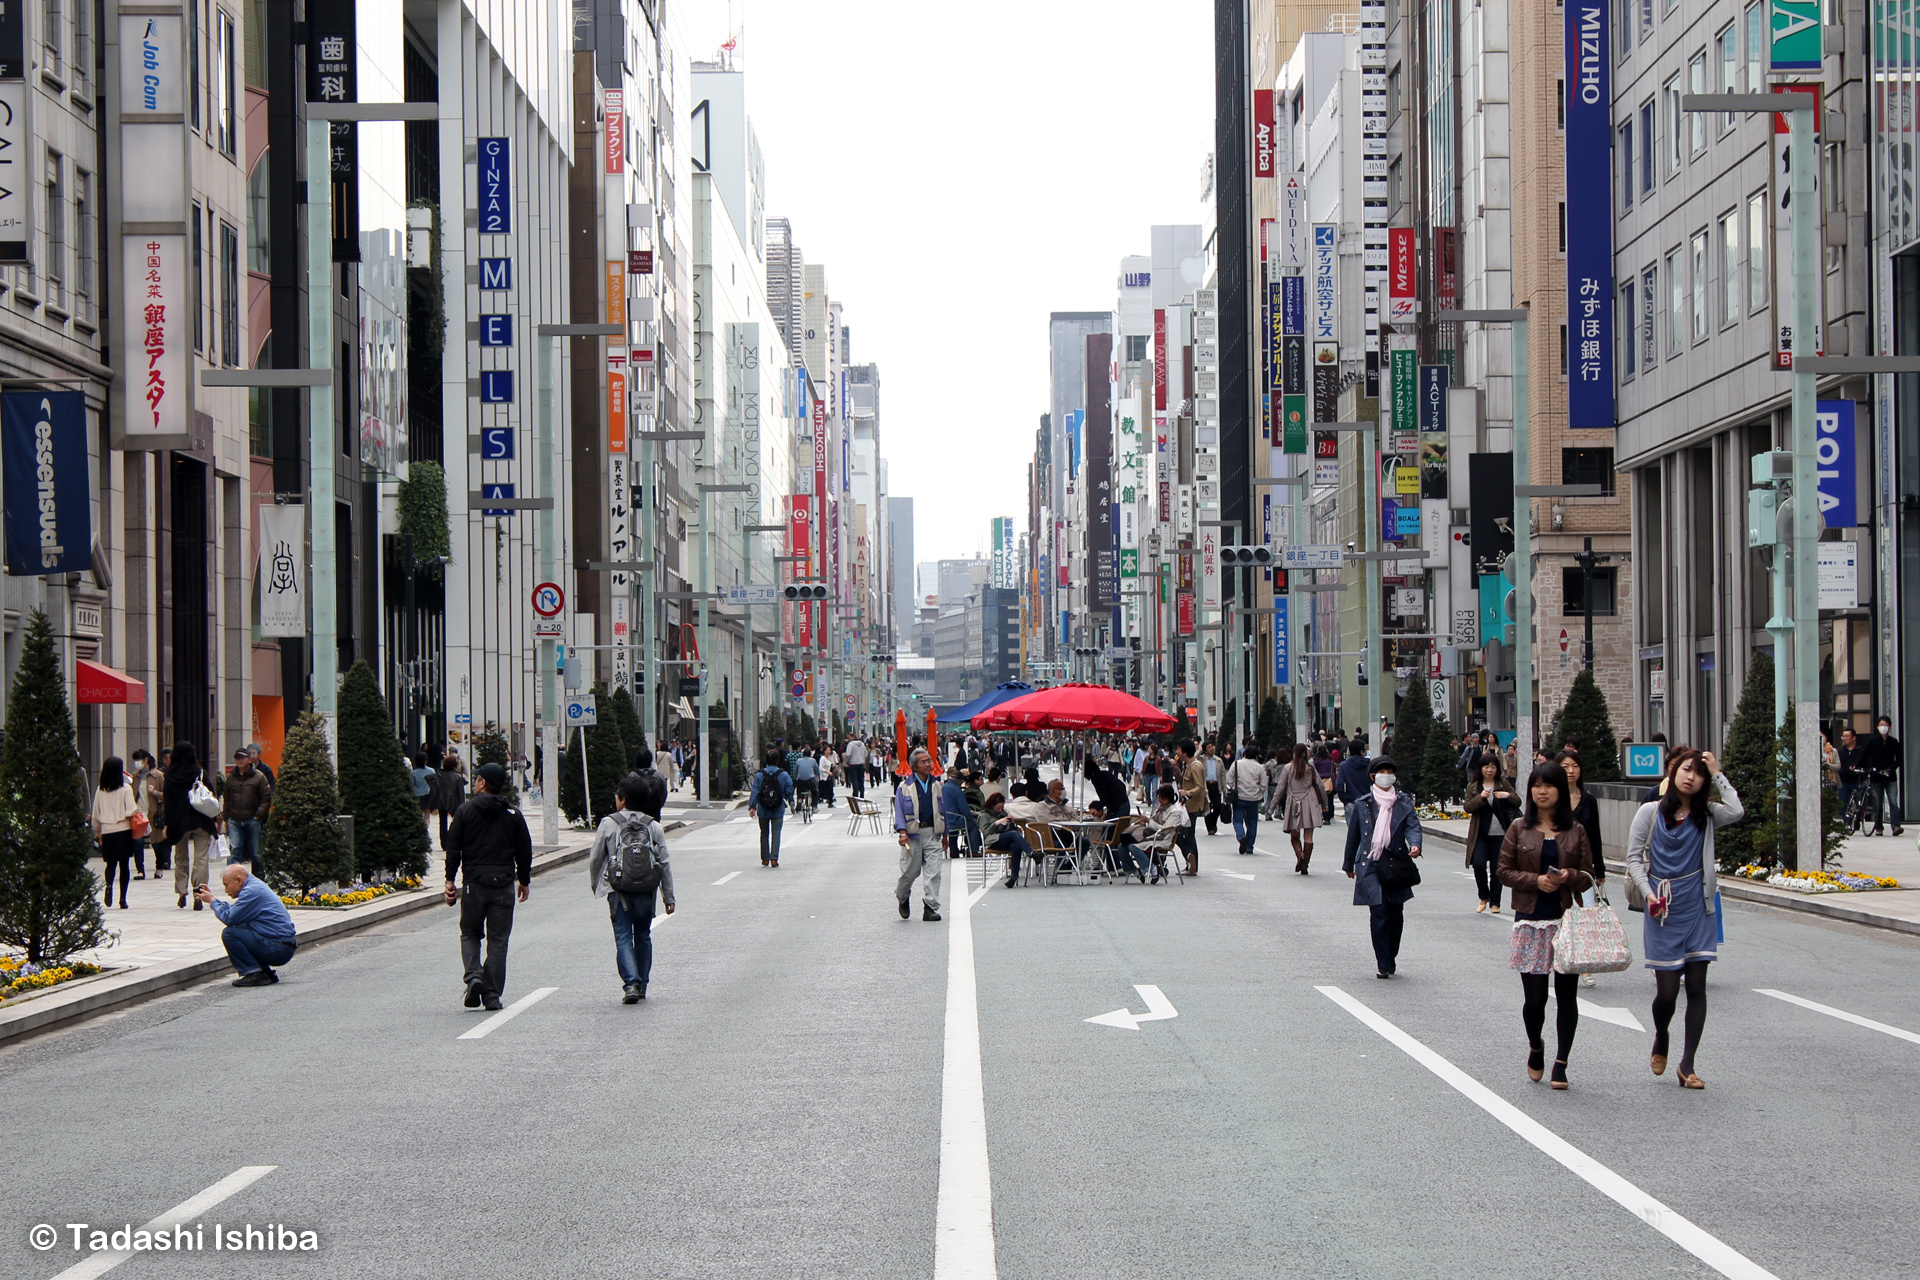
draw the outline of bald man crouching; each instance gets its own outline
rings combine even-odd
[[[222,942],[239,976],[230,984],[237,987],[267,986],[280,981],[272,966],[288,963],[297,948],[296,928],[283,902],[263,881],[251,874],[246,864],[225,867],[221,882],[232,903],[218,901],[208,885],[199,886],[195,896],[210,907],[223,923]]]

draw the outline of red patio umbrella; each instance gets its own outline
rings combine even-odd
[[[1001,704],[972,719],[971,725],[978,730],[1035,729],[1092,730],[1102,732],[1170,732],[1176,723],[1173,717],[1134,696],[1108,686],[1076,683],[1043,690]]]
[[[927,739],[926,748],[932,757],[932,771],[936,776],[943,773],[938,741],[937,722],[937,712],[930,707],[927,713]]]
[[[895,734],[896,738],[896,776],[904,776],[910,772],[908,763],[910,742],[904,709],[897,709],[896,714]]]

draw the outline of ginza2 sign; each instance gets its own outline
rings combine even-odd
[[[478,230],[483,234],[506,234],[511,232],[511,191],[509,139],[502,137],[478,138],[478,181],[477,192]]]

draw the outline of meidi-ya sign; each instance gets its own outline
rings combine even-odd
[[[1611,101],[1609,78],[1609,6],[1606,0],[1569,0],[1565,7],[1567,242],[1567,303],[1570,331],[1568,417],[1569,428],[1610,429],[1614,427],[1612,210]]]
[[[84,392],[16,391],[0,395],[0,461],[4,466],[4,516],[7,572],[13,576],[34,576],[75,572],[90,568],[92,543],[86,415]]]

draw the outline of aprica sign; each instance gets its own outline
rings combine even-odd
[[[1257,90],[1254,95],[1254,128],[1253,133],[1255,168],[1255,176],[1270,177],[1274,175],[1275,111],[1275,93],[1271,90]]]

